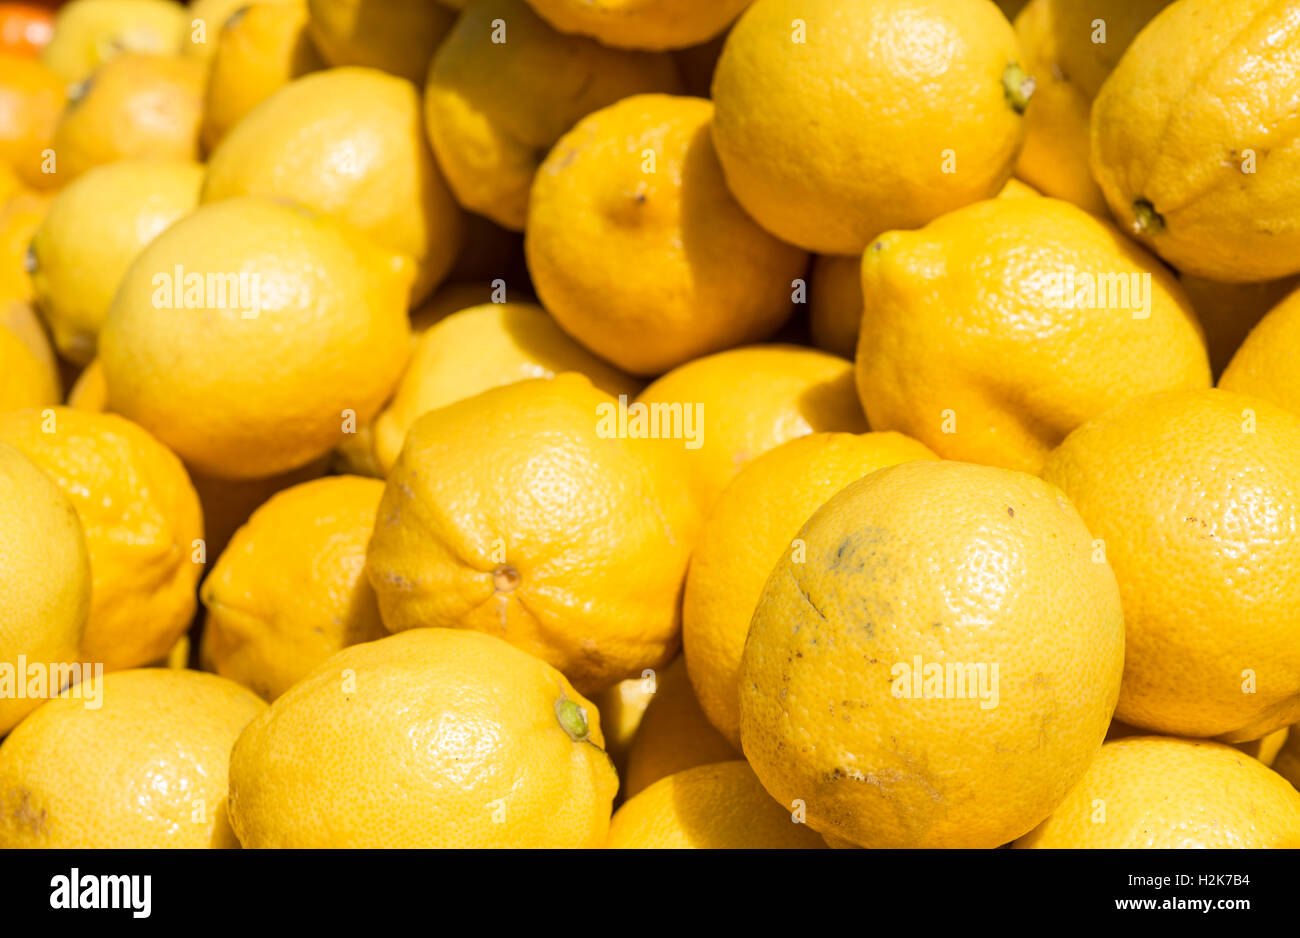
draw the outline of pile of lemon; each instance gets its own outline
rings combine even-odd
[[[49,12],[49,35],[0,55],[0,847],[1300,847],[1300,571],[1300,0],[193,0],[72,0]]]

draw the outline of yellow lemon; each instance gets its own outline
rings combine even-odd
[[[1300,730],[1289,733],[1283,745],[1276,755],[1272,767],[1275,771],[1290,782],[1294,788],[1300,789]]]
[[[992,4],[955,0],[755,0],[731,29],[714,75],[712,94],[716,109],[712,132],[728,185],[746,211],[777,237],[820,254],[856,254],[883,230],[918,227],[957,207],[996,195],[1010,176],[1024,131],[1021,113],[1030,90],[1012,27]]]
[[[1114,573],[1095,558],[1092,538],[1079,515],[1057,489],[1021,472],[962,463],[918,459],[880,470],[847,486],[818,509],[798,533],[807,556],[783,556],[766,583],[745,643],[740,684],[740,728],[744,752],[765,787],[784,806],[803,800],[811,828],[866,847],[993,848],[1025,834],[1049,815],[1083,774],[1101,744],[1114,708],[1124,661],[1124,620]]]
[[[226,135],[211,156],[201,198],[207,203],[246,194],[291,200],[313,209],[342,218],[390,250],[406,254],[416,261],[416,278],[412,288],[412,303],[423,299],[448,272],[456,256],[463,233],[463,218],[439,171],[420,128],[420,105],[416,89],[409,83],[372,68],[335,68],[298,79],[271,95]]]
[[[666,662],[677,649],[681,585],[698,526],[696,511],[682,487],[680,457],[672,441],[619,438],[611,422],[617,403],[580,375],[567,372],[555,378],[521,381],[495,388],[427,413],[413,424],[388,480],[366,563],[385,625],[393,632],[431,625],[472,629],[497,635],[556,666],[584,693],[593,693]]]
[[[41,52],[41,61],[68,83],[82,82],[100,66],[119,56],[128,54],[169,55],[180,52],[189,22],[183,6],[170,0],[74,0],[61,5],[56,15],[51,39]]]
[[[20,451],[0,441],[0,503],[6,507],[0,522],[0,550],[6,560],[0,566],[0,591],[6,599],[0,607],[0,736],[7,733],[47,697],[59,693],[65,673],[57,666],[75,662],[90,602],[91,575],[85,538],[74,507],[55,482]],[[5,788],[0,782],[0,799]]]
[[[307,34],[307,12],[305,0],[261,2],[243,6],[244,0],[235,0],[242,5],[225,23],[206,48],[213,48],[200,137],[209,151],[250,111],[277,90],[295,79],[324,67],[324,62]]]
[[[43,220],[52,200],[51,194],[33,191],[19,191],[0,207],[0,300],[14,299],[28,301],[34,300],[35,295],[28,269],[29,264],[28,251],[32,237]]]
[[[101,360],[95,358],[82,371],[69,391],[65,402],[67,406],[74,409],[92,412],[104,412],[107,408],[107,389]]]
[[[41,224],[33,236],[27,266],[36,296],[62,357],[83,365],[95,357],[98,337],[115,292],[132,260],[160,233],[197,206],[204,170],[198,163],[148,160],[123,160],[89,170],[56,194]]]
[[[1064,490],[1079,510],[1115,571],[1123,598],[1127,636],[1126,672],[1115,717],[1135,726],[1170,735],[1251,740],[1300,720],[1300,622],[1293,613],[1300,599],[1300,495],[1300,418],[1255,397],[1209,389],[1152,395],[1122,404],[1076,429],[1046,461],[1042,476]]]
[[[235,535],[202,585],[201,598],[207,611],[202,638],[202,654],[205,666],[252,689],[270,701],[342,647],[386,636],[373,592],[364,574],[366,550],[384,488],[382,480],[339,475],[291,487],[271,497]]]
[[[1270,280],[1300,272],[1300,227],[1293,222],[1300,187],[1291,90],[1300,79],[1300,19],[1291,0],[1182,0],[1163,9],[1133,41],[1097,95],[1091,113],[1091,168],[1117,221],[1181,272],[1225,282]]]
[[[150,668],[111,673],[43,705],[0,744],[0,848],[238,848],[226,815],[227,777],[231,748],[241,731],[266,705],[250,691],[217,676],[196,671]],[[92,694],[97,691],[98,705],[90,707]]]
[[[205,67],[192,59],[132,54],[113,59],[75,90],[58,123],[51,147],[55,152],[58,183],[64,184],[94,167],[128,158],[193,161],[199,156],[198,132],[203,110]]]
[[[674,49],[705,42],[725,30],[752,0],[714,0],[702,3],[697,0],[527,0],[530,6],[560,32],[587,35],[609,46],[651,50]]]
[[[257,0],[256,4],[247,0],[192,0],[188,5],[189,14],[181,46],[181,54],[205,62],[212,63],[217,55],[220,37],[225,27],[235,15],[246,16],[253,6],[285,5],[303,10],[305,20],[305,0]]]
[[[1154,848],[1300,848],[1300,794],[1273,770],[1229,747],[1212,742],[1140,735],[1106,743],[1081,780],[1048,819],[1014,845],[1018,848],[1117,849]],[[1104,819],[1099,821],[1099,805],[1104,808]]]
[[[6,54],[0,56],[0,161],[10,166],[25,184],[38,188],[48,188],[54,184],[56,177],[43,171],[58,119],[66,101],[66,82],[39,61]]]
[[[23,328],[14,321],[17,317],[35,317],[29,307],[21,301],[12,300],[0,302],[0,413],[30,407],[38,407],[57,403],[61,396],[59,372],[47,340],[38,323],[34,329]]]
[[[539,164],[553,144],[583,116],[632,94],[680,91],[680,81],[671,55],[610,49],[584,37],[565,35],[551,28],[521,0],[479,0],[465,10],[435,56],[428,77],[424,101],[427,129],[438,160],[460,205],[516,232],[524,229],[530,187]]]
[[[446,282],[424,302],[410,311],[413,351],[418,348],[420,338],[430,329],[455,313],[494,302],[494,295],[500,295],[488,283],[470,282]]]
[[[626,774],[628,754],[646,711],[655,694],[657,682],[654,669],[646,669],[640,677],[626,679],[592,696],[592,701],[600,713],[601,727],[606,749],[621,779]]]
[[[208,476],[191,469],[190,475],[203,509],[207,557],[218,559],[237,530],[247,522],[255,511],[277,493],[289,488],[321,477],[329,468],[329,457],[323,457],[297,469],[266,477],[246,479],[227,479]]]
[[[365,66],[381,69],[418,84],[425,79],[431,57],[455,21],[455,13],[437,3],[426,0],[308,0],[311,37],[325,59],[333,66]]]
[[[871,427],[902,431],[924,442],[943,457],[1036,472],[1049,451],[1079,424],[1130,398],[1164,389],[1208,387],[1211,376],[1203,339],[1191,307],[1173,277],[1157,261],[1105,223],[1062,200],[1037,198],[992,200],[953,212],[919,231],[887,233],[867,248],[862,261],[864,308],[856,362],[857,387]]]
[[[825,849],[822,839],[804,824],[795,820],[794,813],[771,799],[745,761],[730,761],[693,767],[660,780],[621,806],[612,819],[606,847],[613,849]]]
[[[769,337],[791,313],[792,292],[807,263],[807,255],[769,235],[746,215],[727,190],[709,132],[713,106],[705,99],[664,95],[635,95],[585,117],[555,145],[537,173],[530,200],[525,245],[529,270],[540,299],[566,331],[601,356],[630,372],[653,376],[702,355]]]
[[[1291,292],[1259,321],[1235,352],[1218,385],[1227,390],[1261,397],[1300,416],[1300,363],[1297,359],[1297,352],[1300,348],[1300,293]]]
[[[1273,766],[1289,736],[1290,727],[1284,727],[1256,740],[1234,743],[1233,747],[1255,758],[1267,766]]]
[[[1204,330],[1213,374],[1219,378],[1250,332],[1268,312],[1300,285],[1300,276],[1253,283],[1222,283],[1188,275],[1180,276],[1180,282]]]
[[[838,357],[810,349],[784,345],[760,345],[725,351],[684,364],[655,381],[637,397],[637,404],[645,406],[651,426],[669,429],[679,425],[684,438],[676,441],[686,452],[690,483],[705,510],[749,461],[782,442],[817,431],[865,432],[867,426],[853,388],[852,365]]]
[[[787,553],[799,554],[803,548],[794,536],[818,507],[846,485],[885,466],[916,459],[937,459],[929,448],[901,434],[886,432],[857,435],[845,433],[816,433],[781,444],[752,460],[730,483],[712,507],[693,554],[686,583],[683,610],[683,646],[692,684],[709,721],[739,750],[740,744],[738,687],[741,659],[749,625],[771,568]]]
[[[582,373],[606,394],[632,396],[638,389],[637,383],[599,359],[570,339],[541,307],[524,303],[486,303],[456,312],[428,328],[416,344],[412,359],[392,399],[374,423],[375,451],[380,469],[385,473],[395,464],[409,428],[422,414],[497,386],[532,378],[549,378],[566,371]]]
[[[1069,201],[1099,217],[1109,218],[1106,202],[1089,168],[1090,129],[1089,118],[1093,99],[1133,38],[1171,0],[1100,0],[1086,4],[1071,0],[1033,0],[1015,20],[1015,30],[1024,55],[1025,67],[1035,81],[1035,90],[1025,112],[1026,137],[1015,172],[1047,195]]]
[[[198,497],[180,460],[149,434],[123,417],[57,407],[43,411],[29,410],[0,415],[0,439],[21,450],[57,482],[74,505],[84,529],[93,580],[90,610],[81,647],[82,655],[112,671],[146,665],[164,655],[189,626],[196,607],[195,590],[203,567],[194,554],[202,547],[203,523]]]
[[[595,847],[604,844],[617,777],[602,744],[598,712],[556,670],[496,637],[470,631],[429,628],[347,648],[331,657],[283,694],[240,737],[231,756],[231,818],[244,847],[413,847]]]
[[[684,659],[679,656],[652,675],[653,693],[628,752],[623,791],[627,798],[633,797],[659,780],[695,766],[735,760],[740,753],[709,723],[693,691]]]
[[[203,474],[229,478],[253,478],[287,472],[328,453],[344,436],[345,423],[367,424],[391,392],[410,353],[406,309],[411,270],[409,262],[381,250],[350,227],[327,216],[261,198],[243,197],[206,205],[165,231],[136,258],[115,296],[99,345],[112,409],[142,424]]]

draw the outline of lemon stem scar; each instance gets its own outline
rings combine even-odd
[[[1025,72],[1018,63],[1013,62],[1008,65],[1004,71],[1002,80],[1005,94],[1007,99],[1014,111],[1018,114],[1023,114],[1035,89],[1035,80]]]
[[[1165,223],[1163,217],[1156,212],[1152,203],[1144,199],[1139,199],[1133,203],[1134,217],[1133,228],[1136,233],[1151,235],[1157,234],[1164,230]]]
[[[585,709],[575,702],[563,696],[556,702],[555,709],[557,718],[561,726],[574,742],[584,742],[590,732]]]
[[[518,571],[511,565],[501,564],[493,572],[493,582],[496,592],[507,593],[512,592],[520,585],[521,577]]]

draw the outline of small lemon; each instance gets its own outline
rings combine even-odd
[[[167,55],[180,53],[189,23],[184,7],[170,0],[73,0],[59,6],[50,40],[41,53],[41,61],[68,83],[81,82],[90,76],[98,67],[119,56],[128,54]]]
[[[613,685],[594,695],[591,700],[600,713],[601,727],[605,742],[605,747],[621,778],[625,776],[629,751],[647,709],[654,696],[657,682],[654,669],[646,669],[640,677],[630,678]]]
[[[1253,283],[1222,283],[1184,274],[1179,280],[1204,330],[1213,374],[1219,378],[1250,332],[1264,316],[1300,285],[1300,277],[1295,276]]]
[[[0,300],[34,301],[35,294],[28,269],[30,265],[28,251],[32,237],[42,221],[52,201],[52,193],[20,190],[0,207]]]
[[[21,300],[0,301],[0,413],[28,407],[37,407],[57,403],[61,395],[59,370],[47,338],[31,307]]]
[[[707,3],[696,0],[527,0],[530,6],[560,32],[587,35],[608,46],[651,50],[674,49],[705,42],[725,30],[752,0],[713,0]]]
[[[311,36],[324,58],[333,66],[365,66],[384,70],[418,84],[424,80],[431,58],[455,20],[455,13],[431,0],[308,0]]]
[[[102,362],[96,357],[82,371],[69,391],[65,402],[67,406],[74,409],[92,412],[104,412],[107,408],[107,391]]]
[[[66,101],[66,82],[49,68],[38,61],[8,54],[0,54],[0,160],[12,168],[25,184],[38,188],[48,188],[55,184],[55,176],[43,171],[58,119]]]
[[[246,14],[252,6],[278,5],[282,4],[302,9],[305,15],[305,0],[259,0],[255,4],[247,0],[191,0],[188,6],[187,24],[182,41],[181,54],[208,63],[213,62],[217,54],[221,35],[226,25],[237,15]]]
[[[277,493],[287,489],[319,478],[329,470],[329,457],[323,457],[296,469],[266,477],[243,479],[227,479],[208,476],[191,469],[190,475],[203,509],[207,558],[219,559],[236,531],[247,522],[255,511]]]
[[[1218,385],[1226,390],[1255,395],[1300,415],[1300,363],[1297,359],[1300,339],[1300,292],[1290,292],[1255,325],[1232,357]]]

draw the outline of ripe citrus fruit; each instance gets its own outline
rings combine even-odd
[[[203,584],[201,597],[207,613],[201,638],[204,666],[249,688],[271,701],[329,656],[344,647],[385,636],[375,597],[364,571],[366,550],[384,488],[382,480],[336,475],[294,486],[270,497],[236,533]]]
[[[416,84],[425,80],[431,58],[455,21],[455,13],[438,3],[427,0],[308,0],[311,38],[325,59],[333,66],[363,66],[382,69]]]
[[[929,448],[901,434],[888,432],[862,434],[816,433],[781,444],[748,463],[722,493],[710,511],[693,554],[686,583],[683,610],[683,646],[692,684],[709,721],[736,747],[740,747],[738,684],[742,654],[749,625],[771,569],[783,555],[803,549],[794,536],[818,507],[846,485],[885,466],[916,459],[937,459]]]
[[[790,314],[793,282],[803,274],[808,256],[765,232],[740,208],[727,189],[708,130],[714,107],[706,99],[665,95],[633,95],[585,117],[557,143],[539,169],[530,199],[525,245],[529,269],[540,300],[570,334],[599,355],[632,373],[653,376],[708,353],[768,338]]]
[[[470,631],[429,628],[353,646],[333,656],[284,693],[240,737],[231,756],[231,817],[244,847],[462,847],[594,847],[604,844],[617,777],[602,744],[598,713],[556,670],[496,637]]]
[[[369,422],[393,388],[410,353],[406,309],[411,273],[410,261],[380,249],[342,221],[254,196],[207,204],[160,235],[137,257],[120,285],[99,341],[111,408],[144,425],[201,473],[230,478],[251,478],[287,472],[323,455],[344,438],[345,421]]]
[[[919,231],[894,231],[880,237],[865,252],[862,264],[864,307],[856,364],[857,387],[871,427],[904,432],[927,444],[940,456],[1036,472],[1046,454],[1080,423],[1129,398],[1169,388],[1207,388],[1211,379],[1203,339],[1192,309],[1172,276],[1153,258],[1113,228],[1069,203],[1047,198],[992,200],[952,212]]]
[[[1300,341],[1300,293],[1292,292],[1267,313],[1249,333],[1230,361],[1218,385],[1224,389],[1259,396],[1300,416],[1300,365],[1296,354]]]
[[[1272,769],[1230,747],[1212,742],[1140,735],[1106,743],[1081,780],[1048,819],[1016,844],[1017,848],[1093,848],[1120,849],[1149,848],[1295,848],[1300,846],[1300,794]]]
[[[23,337],[7,323],[0,321],[0,412],[57,403],[61,396],[58,371],[51,351],[42,333],[34,341]],[[19,301],[8,301],[10,306],[23,306]]]
[[[80,82],[91,76],[100,66],[118,56],[130,54],[171,55],[181,50],[189,24],[184,7],[169,0],[73,0],[60,6],[55,18],[53,35],[41,54],[41,61],[68,83]]]
[[[640,677],[630,678],[613,685],[594,695],[591,700],[600,713],[601,727],[606,750],[614,764],[620,778],[625,776],[629,751],[649,704],[654,697],[657,685],[657,675],[653,669],[646,669]]]
[[[615,50],[584,37],[564,35],[550,27],[521,0],[479,0],[465,10],[436,54],[429,72],[424,101],[427,129],[438,160],[460,205],[514,231],[524,230],[529,193],[537,167],[555,142],[584,115],[635,93],[680,91],[680,80],[669,54]]]
[[[1300,285],[1300,276],[1253,283],[1222,283],[1185,275],[1178,278],[1204,330],[1213,374],[1219,378],[1250,332],[1265,315]]]
[[[676,440],[626,439],[605,431],[600,415],[618,405],[581,375],[566,373],[552,379],[537,379],[504,385],[427,413],[413,424],[389,477],[368,555],[368,570],[385,624],[392,632],[434,625],[472,629],[499,636],[558,667],[585,694],[665,664],[678,647],[681,585],[699,521],[683,485]]]
[[[27,665],[35,665],[39,674],[44,675],[44,694],[51,697],[60,689],[47,686],[57,664],[78,661],[77,654],[89,606],[91,577],[85,538],[74,507],[55,482],[20,451],[0,441],[0,503],[6,507],[0,522],[0,545],[5,561],[0,567],[0,590],[6,599],[0,607],[0,723],[0,734],[7,733],[42,700],[27,693],[30,673]]]
[[[38,61],[0,53],[0,160],[12,168],[25,184],[39,188],[47,188],[55,184],[53,175],[42,171],[60,114],[66,102],[66,84],[59,76]]]
[[[35,300],[34,289],[27,268],[29,243],[51,205],[52,197],[49,193],[19,190],[0,207],[0,299]]]
[[[1135,726],[1171,735],[1250,740],[1300,720],[1300,622],[1293,613],[1300,599],[1300,507],[1300,418],[1257,398],[1220,390],[1166,392],[1126,402],[1078,428],[1046,461],[1042,476],[1065,491],[1101,544],[1117,578],[1123,600],[1127,640],[1125,673],[1115,717]]]
[[[745,210],[777,237],[821,254],[855,254],[883,230],[918,227],[962,205],[996,195],[1009,177],[1024,134],[1021,112],[1029,93],[1013,28],[992,4],[960,0],[754,0],[729,33],[713,79],[714,138],[729,187]]]
[[[43,704],[0,744],[0,848],[111,848],[115,849],[237,847],[226,816],[227,770],[231,748],[242,729],[266,706],[255,694],[226,679],[196,671],[150,668],[106,674],[91,688],[83,687]],[[88,695],[97,690],[98,706]]]
[[[853,387],[852,364],[838,357],[811,349],[786,345],[757,345],[726,351],[687,362],[655,381],[636,398],[662,415],[681,413],[690,483],[702,507],[707,509],[747,462],[782,442],[817,431],[865,432],[867,427]]]
[[[740,678],[740,727],[744,752],[766,789],[781,803],[805,802],[809,827],[865,847],[996,847],[1026,833],[1047,817],[1082,775],[1101,744],[1115,704],[1124,660],[1124,620],[1114,573],[1094,556],[1092,538],[1079,515],[1057,489],[1023,473],[971,464],[918,460],[881,469],[847,486],[818,509],[798,533],[807,555],[786,554],[771,572],[749,629]]]
[[[822,839],[804,824],[795,822],[792,813],[770,797],[746,762],[736,760],[690,768],[660,780],[625,803],[612,817],[606,848],[617,849],[825,849]]]
[[[279,89],[230,130],[211,155],[202,194],[205,203],[242,195],[286,199],[345,220],[386,248],[414,258],[417,272],[410,302],[420,302],[448,272],[456,256],[463,233],[463,218],[437,167],[420,126],[420,105],[416,90],[410,83],[373,68],[336,68],[305,76]]]
[[[696,0],[563,0],[527,0],[530,6],[560,32],[587,35],[606,45],[634,49],[675,49],[702,43],[723,32],[751,0],[717,0],[701,3]]]
[[[81,646],[82,656],[111,670],[144,666],[164,656],[188,627],[196,609],[195,591],[203,566],[196,558],[204,534],[200,503],[184,467],[173,453],[140,427],[117,415],[57,407],[0,414],[0,439],[21,450],[59,484],[76,510],[85,534],[93,583],[89,616]]]

